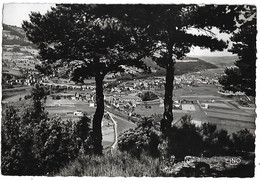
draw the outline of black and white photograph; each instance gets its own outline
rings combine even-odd
[[[215,3],[199,2],[181,3],[169,2],[165,3],[139,2],[114,3],[82,2],[59,2],[45,3],[25,1],[27,2],[2,2],[1,89],[1,177],[18,176],[71,177],[121,177],[192,178],[196,177],[217,178],[255,178],[257,174],[256,169],[260,163],[256,161],[257,83],[257,5],[246,1],[242,3],[230,2]]]

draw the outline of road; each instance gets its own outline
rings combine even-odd
[[[136,127],[137,126],[133,123],[127,120],[112,113],[108,111],[106,111],[109,115],[114,125],[114,133],[115,137],[113,145],[111,146],[113,150],[114,149],[115,149],[117,145],[118,139],[119,134],[124,132],[125,130]]]
[[[114,125],[114,142],[112,146],[110,147],[113,149],[115,149],[117,145],[118,141],[117,128],[117,123],[113,118],[113,117],[112,113],[111,113],[107,111],[107,112],[109,115]]]

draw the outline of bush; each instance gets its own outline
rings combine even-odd
[[[232,134],[232,139],[226,130],[220,129],[222,130],[218,130],[216,129],[216,125],[208,123],[204,123],[202,126],[202,132],[204,149],[204,153],[206,153],[207,154],[203,156],[224,155],[235,154],[241,152],[247,151],[248,152],[254,152],[255,148],[255,137],[247,129],[241,130],[237,132]]]
[[[158,157],[159,155],[158,145],[160,142],[160,138],[159,125],[155,124],[151,119],[144,118],[143,122],[138,125],[137,127],[124,132],[124,133],[119,136],[118,142],[118,146],[121,151],[126,151],[132,155],[140,159],[140,155],[145,152],[146,153],[154,157]]]
[[[231,141],[227,131],[222,129],[221,130],[217,130],[217,126],[214,124],[209,123],[206,123],[202,124],[202,132],[203,140],[204,152],[204,156],[223,155],[227,154],[228,152],[231,148]]]
[[[31,98],[31,95],[25,95],[24,98],[26,100]]]
[[[15,110],[11,107],[6,110],[6,114],[3,118],[2,129],[2,173],[5,175],[41,175],[56,171],[64,164],[77,157],[80,148],[78,144],[73,123],[70,121],[63,121],[57,117],[50,120],[48,118],[42,119],[38,122],[28,122],[28,120],[18,117]]]
[[[90,128],[91,120],[92,119],[88,118],[86,113],[84,113],[83,117],[79,120],[75,126],[75,135],[76,135],[79,147],[82,147],[84,151],[85,154],[91,154],[93,150],[92,147],[92,141],[91,137],[92,129]]]
[[[69,120],[63,121],[59,118],[48,119],[46,116],[45,119],[41,119],[39,123],[35,122],[29,122],[26,119],[18,117],[15,110],[11,107],[7,109],[3,118],[2,129],[2,173],[5,175],[43,175],[49,173],[58,171],[60,167],[61,167],[78,156],[79,152],[82,147],[89,152],[90,148],[90,144],[87,144],[89,139],[90,130],[87,123],[89,120],[84,117],[79,121],[75,123]]]
[[[200,156],[203,150],[203,142],[201,134],[200,135],[199,130],[194,124],[190,123],[191,117],[186,115],[186,116],[182,117],[181,124],[179,127],[175,126],[172,127],[168,134],[168,139],[167,154],[170,155],[174,155],[176,158],[176,160],[183,160],[184,157],[188,155],[193,156]]]
[[[252,135],[248,129],[244,129],[232,134],[232,141],[234,149],[238,151],[243,151],[254,152],[255,150],[255,138],[253,134]]]
[[[158,96],[152,92],[149,91],[142,94],[137,95],[143,100],[141,101],[149,101],[153,100],[158,99]]]
[[[254,143],[254,136],[247,130],[242,130],[238,132],[233,134],[232,139],[226,130],[217,130],[217,126],[213,124],[209,123],[205,123],[200,127],[196,127],[195,124],[191,123],[191,117],[186,115],[182,117],[181,124],[176,126],[172,126],[167,134],[162,136],[159,130],[159,126],[154,123],[152,119],[144,118],[143,122],[138,125],[137,128],[129,130],[120,135],[118,145],[120,150],[129,152],[132,156],[140,157],[141,153],[145,152],[152,156],[157,157],[161,155],[167,159],[174,155],[176,161],[184,160],[182,159],[186,156],[201,156],[202,154],[207,157],[217,156],[234,155],[237,153],[245,151],[254,151],[255,146]],[[158,145],[164,143],[167,145],[162,150],[158,150]]]

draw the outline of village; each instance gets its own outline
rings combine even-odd
[[[241,98],[229,98],[223,94],[217,80],[219,74],[215,73],[209,76],[205,76],[203,71],[175,76],[174,87],[175,87],[173,100],[174,124],[183,116],[187,114],[192,116],[192,119],[198,126],[205,122],[211,122],[220,126],[218,128],[228,128],[232,132],[241,129],[241,127],[246,127],[252,131],[255,129],[254,118],[255,120],[254,107],[252,104],[246,107],[239,105],[238,100],[241,99],[250,102],[245,95],[241,94],[236,96]],[[104,98],[107,110],[122,118],[131,122],[136,123],[144,117],[152,117],[156,122],[162,120],[163,104],[163,100],[165,77],[154,77],[146,79],[137,79],[119,82],[116,86],[111,86],[111,78],[104,82]],[[53,116],[60,116],[64,119],[73,119],[77,120],[86,113],[92,117],[94,113],[96,105],[95,100],[95,85],[93,79],[89,79],[86,84],[82,84],[78,85],[67,79],[54,79],[47,76],[43,76],[39,79],[32,76],[25,79],[14,79],[4,83],[16,86],[32,86],[37,83],[49,90],[49,94],[46,98],[46,110]],[[146,92],[151,92],[157,96],[157,99],[149,101],[143,101],[139,95]],[[25,99],[18,96],[16,101]],[[11,103],[15,101],[7,101],[8,97],[4,102]],[[204,89],[199,93],[201,89]]]

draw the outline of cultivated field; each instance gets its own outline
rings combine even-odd
[[[217,93],[218,88],[214,85],[201,84],[199,87],[185,87],[173,90],[174,96],[174,100],[181,100],[192,101],[194,104],[182,104],[182,110],[173,110],[174,118],[173,124],[177,123],[180,118],[185,115],[191,115],[192,120],[195,124],[200,125],[207,122],[212,123],[217,125],[217,129],[226,129],[230,133],[232,133],[245,128],[249,129],[253,134],[255,129],[255,122],[256,116],[254,108],[246,108],[235,106],[234,105],[238,104],[234,99],[225,97]],[[163,107],[159,105],[152,105],[151,107],[141,106],[137,106],[133,112],[145,116],[150,116],[153,114],[163,114]],[[205,109],[205,105],[206,103],[209,109]],[[163,90],[159,93],[163,96]]]

